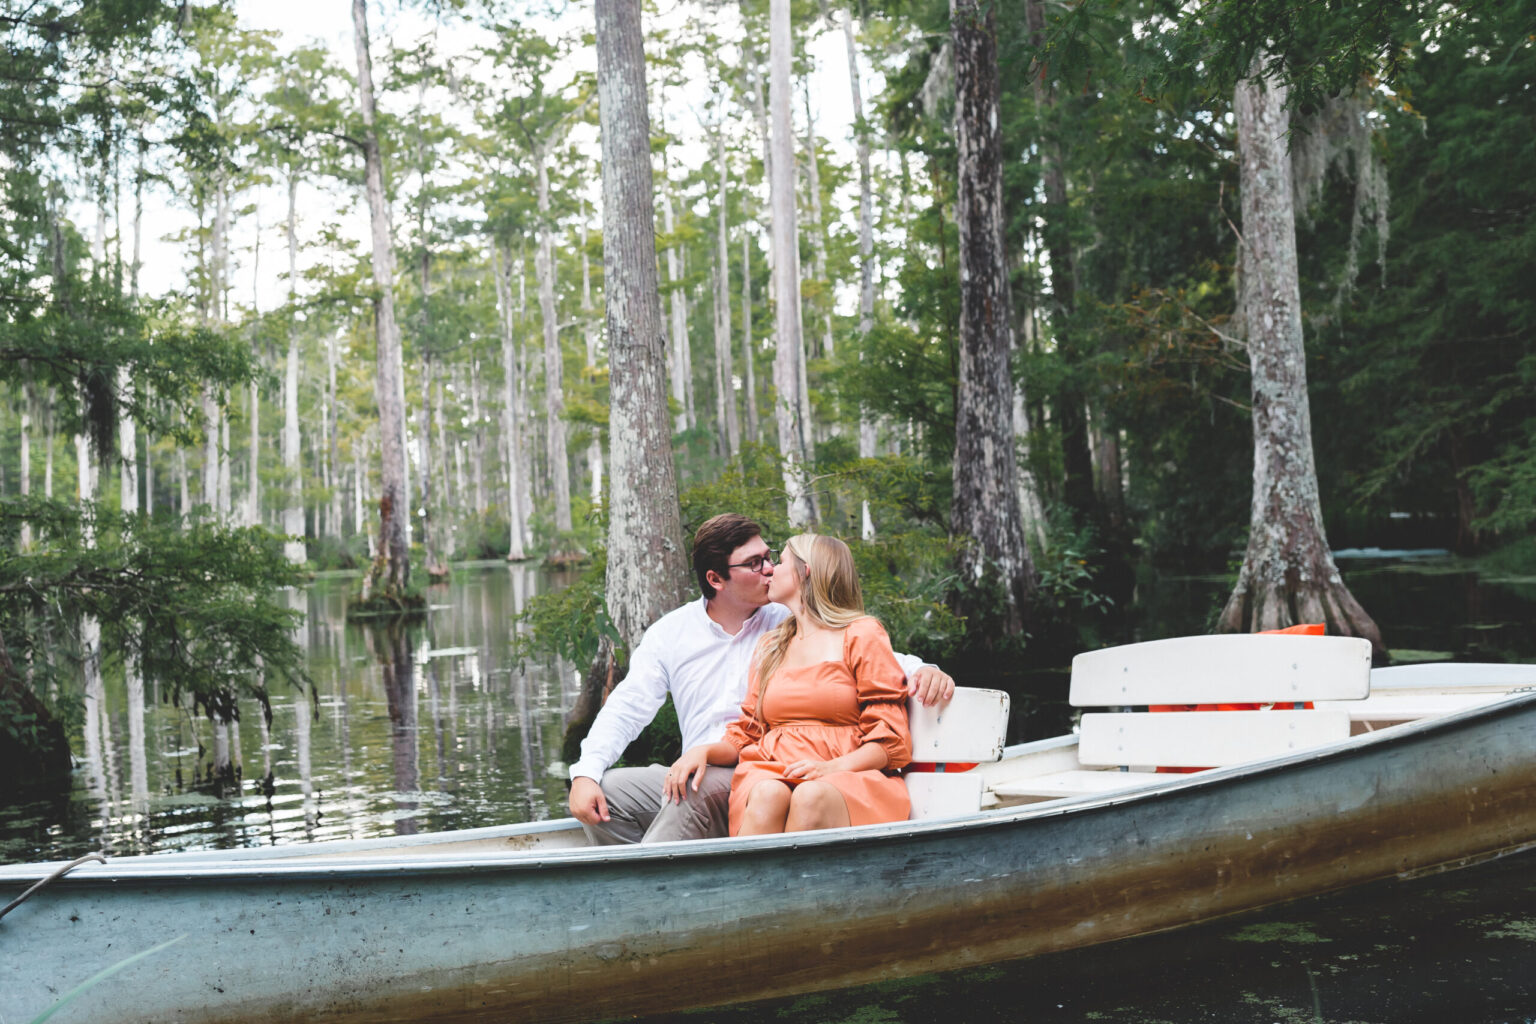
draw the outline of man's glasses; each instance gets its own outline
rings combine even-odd
[[[759,555],[740,563],[728,563],[727,568],[743,567],[754,573],[761,573],[765,566],[771,566],[777,563],[778,553],[770,549],[765,554]]]

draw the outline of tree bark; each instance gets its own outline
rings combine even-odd
[[[862,93],[853,25],[852,10],[844,16],[843,29],[848,60],[851,96],[859,167],[859,223],[860,293],[858,331],[860,360],[864,359],[864,343],[872,328],[875,293],[874,283],[873,232],[873,198],[869,132],[864,120]],[[859,423],[858,454],[861,459],[873,458],[876,453],[876,424],[868,410],[861,406]],[[861,539],[872,541],[876,535],[869,499],[861,500]]]
[[[774,281],[776,358],[774,363],[775,405],[789,522],[793,528],[805,527],[816,520],[807,478],[808,444],[802,397],[804,350],[801,316],[800,277],[795,195],[794,139],[792,130],[790,65],[792,45],[789,0],[770,0],[770,135],[773,158],[770,169],[770,195]]]
[[[511,257],[509,243],[499,241],[493,246],[494,276],[499,310],[504,376],[503,415],[502,428],[507,441],[508,455],[505,465],[508,495],[509,539],[508,561],[523,561],[528,557],[525,546],[526,528],[522,513],[521,491],[529,482],[521,473],[522,413],[511,299]],[[472,398],[477,392],[471,387]],[[479,490],[477,469],[477,495]]]
[[[956,76],[956,131],[959,159],[957,218],[960,238],[961,321],[954,468],[953,531],[969,539],[960,554],[960,572],[967,583],[960,603],[970,615],[997,619],[1000,630],[1017,634],[1026,622],[1035,573],[1019,519],[1012,423],[1013,383],[1009,365],[1011,300],[1004,245],[998,77],[994,5],[988,0],[949,0]],[[1002,586],[1003,609],[988,608],[982,595],[992,579]]]
[[[650,133],[639,0],[595,0],[597,71],[601,127],[606,317],[611,371],[609,525],[606,600],[608,612],[624,644],[632,650],[649,624],[682,601],[687,577],[676,476],[667,421],[662,314],[656,271]]]
[[[740,430],[734,386],[734,372],[732,362],[730,291],[730,261],[727,213],[728,160],[726,152],[724,128],[722,124],[717,127],[715,142],[715,155],[718,166],[716,263],[714,328],[715,332],[717,422],[725,437],[726,455],[733,460],[738,457],[740,449]]]
[[[1297,260],[1286,87],[1256,76],[1239,81],[1234,100],[1240,160],[1243,266],[1240,288],[1252,377],[1253,483],[1249,538],[1240,576],[1220,619],[1219,629],[1226,632],[1267,630],[1304,622],[1326,622],[1331,632],[1368,638],[1377,654],[1384,651],[1379,629],[1343,583],[1325,537],[1312,444]]]
[[[598,333],[592,305],[591,281],[588,243],[587,208],[583,202],[582,211],[581,236],[582,262],[582,311],[586,357],[585,365],[589,375],[595,375],[598,347]],[[595,510],[602,502],[603,458],[599,432],[595,428],[586,453],[590,478],[590,503]]]
[[[749,232],[743,230],[741,234],[742,259],[741,266],[742,284],[741,303],[742,307],[743,353],[744,374],[743,389],[746,401],[746,439],[753,443],[761,442],[761,426],[756,381],[754,344],[752,326],[751,275],[751,240]]]
[[[298,331],[296,318],[297,257],[296,206],[298,182],[297,172],[290,172],[288,184],[288,210],[286,224],[289,284],[288,295],[290,316],[283,389],[284,422],[281,447],[285,479],[282,530],[287,538],[284,546],[285,556],[291,563],[300,564],[308,558],[304,538],[304,517],[298,400],[299,372]]]
[[[688,357],[687,320],[680,249],[674,242],[667,247],[666,258],[669,284],[670,334],[669,357],[672,399],[676,404],[673,426],[674,433],[681,433],[691,427],[689,388],[691,365]],[[676,230],[675,210],[670,184],[664,177],[663,198],[663,229],[670,239]]]
[[[541,143],[535,154],[538,211],[540,222],[536,263],[544,345],[546,434],[546,450],[555,506],[555,526],[558,531],[568,534],[572,529],[571,499],[563,393],[563,369],[556,318],[554,257],[546,147]]]
[[[382,158],[375,125],[376,113],[366,17],[366,0],[352,0],[352,10],[360,103],[362,111],[366,185],[371,227],[377,346],[376,394],[379,411],[381,484],[379,550],[364,583],[364,600],[377,590],[393,597],[403,596],[409,583],[408,514],[409,499],[405,462],[402,352],[393,299],[394,258],[382,166]]]

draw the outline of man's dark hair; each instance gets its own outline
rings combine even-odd
[[[731,553],[762,533],[762,527],[755,521],[736,513],[725,513],[715,516],[701,524],[695,533],[692,548],[692,563],[702,594],[707,598],[715,597],[716,589],[707,582],[707,572],[714,571],[723,578],[729,574],[728,564]]]

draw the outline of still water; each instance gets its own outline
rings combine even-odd
[[[559,746],[579,682],[574,666],[552,662],[516,666],[511,655],[515,616],[531,595],[557,583],[532,568],[487,563],[457,567],[449,584],[433,588],[427,620],[401,634],[343,621],[350,578],[322,578],[293,598],[308,614],[301,636],[316,689],[315,700],[274,684],[270,729],[253,702],[221,739],[208,721],[159,702],[149,682],[143,724],[129,722],[123,680],[110,680],[102,722],[102,769],[78,771],[70,789],[0,796],[0,861],[59,859],[102,848],[112,854],[294,843],[451,829],[563,816],[565,789]],[[1204,926],[1073,953],[834,993],[690,1015],[690,1020],[732,1022],[1106,1021],[1127,1024],[1170,1022],[1536,1022],[1536,857],[1533,853],[1442,875],[1372,886]],[[1356,559],[1344,563],[1351,588],[1377,619],[1399,659],[1536,660],[1536,580],[1480,576],[1464,563],[1445,559]],[[1162,578],[1138,589],[1136,639],[1205,631],[1229,584],[1214,578]],[[1066,673],[1045,671],[1017,679],[1011,741],[1058,732],[1065,715]],[[386,671],[390,647],[398,642],[411,651],[409,675]],[[214,751],[226,747],[240,777],[232,783],[213,772]]]

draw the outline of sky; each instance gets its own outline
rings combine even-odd
[[[266,310],[282,303],[286,293],[285,186],[278,183],[255,189],[241,199],[252,209],[236,220],[231,231],[233,306]],[[279,47],[285,51],[316,41],[331,50],[337,63],[351,70],[356,67],[349,0],[237,0],[236,10],[242,26],[279,33]],[[817,105],[817,132],[844,161],[853,158],[852,116],[846,52],[842,31],[823,27],[808,46],[815,65],[810,92]],[[186,205],[159,191],[146,193],[141,288],[149,296],[184,287],[191,260],[184,243],[170,240],[196,223]],[[351,197],[304,184],[298,200],[299,238],[311,237],[325,221],[338,219],[341,231],[359,242],[364,253],[369,232],[367,207],[360,189]],[[369,2],[369,26],[375,65],[392,40],[403,46],[433,30],[433,24],[418,11],[402,10],[400,3]],[[686,106],[674,103],[668,109],[668,128],[684,138],[678,152],[683,161],[696,168],[710,158],[695,116]],[[591,4],[536,2],[527,4],[527,21],[551,23],[552,28],[579,27],[591,16]],[[646,27],[681,25],[700,8],[699,0],[661,0],[660,9]],[[460,26],[438,29],[448,51],[466,52],[476,44],[478,29]],[[594,57],[589,50],[573,58],[573,65],[589,69]],[[326,253],[311,250],[301,257],[301,266],[327,258]],[[833,209],[854,210],[857,200],[849,196],[833,203]],[[866,104],[875,90],[866,67],[863,87]],[[804,132],[804,110],[796,109],[796,132]],[[591,129],[585,142],[596,148],[598,135]],[[596,202],[601,184],[594,178],[591,198]],[[400,211],[394,217],[398,239]],[[548,14],[553,6],[557,13],[552,22]],[[766,41],[760,48],[766,61]]]

